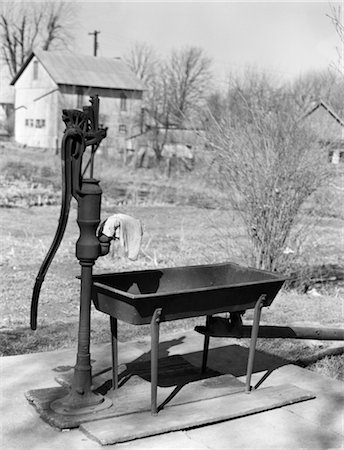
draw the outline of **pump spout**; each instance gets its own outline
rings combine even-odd
[[[141,221],[129,215],[119,213],[112,215],[102,222],[99,228],[98,235],[98,239],[102,246],[102,251],[106,251],[104,244],[106,245],[110,245],[111,240],[119,240],[126,256],[132,260],[136,260],[140,250],[143,231]]]

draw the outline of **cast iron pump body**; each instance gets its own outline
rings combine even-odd
[[[93,178],[94,155],[101,142],[106,136],[107,130],[99,126],[99,100],[97,95],[90,98],[91,105],[84,107],[82,111],[74,109],[63,111],[62,119],[66,125],[61,148],[62,172],[62,202],[58,226],[54,239],[38,273],[33,292],[31,307],[31,327],[34,331],[37,326],[37,314],[39,293],[47,271],[56,252],[61,242],[66,228],[72,196],[76,199],[78,205],[77,212],[77,222],[81,233],[76,244],[76,256],[81,266],[80,314],[79,319],[78,350],[71,391],[67,396],[52,403],[50,408],[61,414],[70,414],[91,412],[111,406],[110,400],[95,394],[91,390],[92,369],[90,355],[90,319],[92,276],[92,269],[96,259],[108,253],[111,239],[103,235],[97,237],[97,231],[100,221],[102,191],[98,180]],[[88,163],[83,165],[83,157],[87,147],[91,147],[90,157]],[[83,177],[89,169],[89,178]]]

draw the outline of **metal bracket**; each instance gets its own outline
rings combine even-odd
[[[151,415],[157,415],[157,395],[158,373],[159,345],[159,328],[161,320],[162,308],[157,308],[152,315],[150,331],[151,330]]]
[[[248,393],[252,390],[251,385],[251,380],[253,369],[254,360],[257,340],[258,336],[261,311],[264,306],[264,301],[265,303],[267,297],[266,294],[262,294],[258,299],[255,306],[254,312],[254,316],[252,330],[250,344],[248,362],[247,368],[246,385],[246,392]]]

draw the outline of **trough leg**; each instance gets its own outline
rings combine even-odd
[[[117,324],[117,319],[113,317],[110,316],[111,341],[112,355],[112,384],[113,390],[117,390],[118,388],[118,342],[117,329],[118,331]]]
[[[158,368],[159,346],[159,331],[161,312],[161,307],[155,310],[151,320],[151,356],[151,415],[157,415],[157,395],[158,373]]]
[[[205,335],[204,339],[204,343],[202,360],[202,364],[201,373],[203,373],[206,371],[207,365],[208,352],[209,348],[209,343],[210,337],[209,335]],[[206,318],[206,329],[208,329],[211,316],[208,315]]]
[[[259,329],[259,325],[262,307],[264,306],[264,301],[267,295],[261,295],[258,300],[255,306],[254,313],[254,317],[251,336],[250,343],[248,362],[247,368],[246,385],[246,391],[247,393],[251,391],[251,380],[253,369],[256,345]]]

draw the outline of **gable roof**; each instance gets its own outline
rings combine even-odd
[[[344,121],[328,106],[325,102],[321,100],[314,105],[313,106],[310,111],[307,112],[303,118],[306,118],[316,111],[317,109],[321,107],[325,109],[343,128],[344,126]]]
[[[78,55],[70,52],[62,51],[54,52],[48,51],[38,50],[31,53],[17,74],[11,82],[11,86],[15,84],[35,55],[57,85],[69,85],[91,87],[140,91],[144,90],[143,84],[124,62],[117,58],[96,57],[87,55]]]

